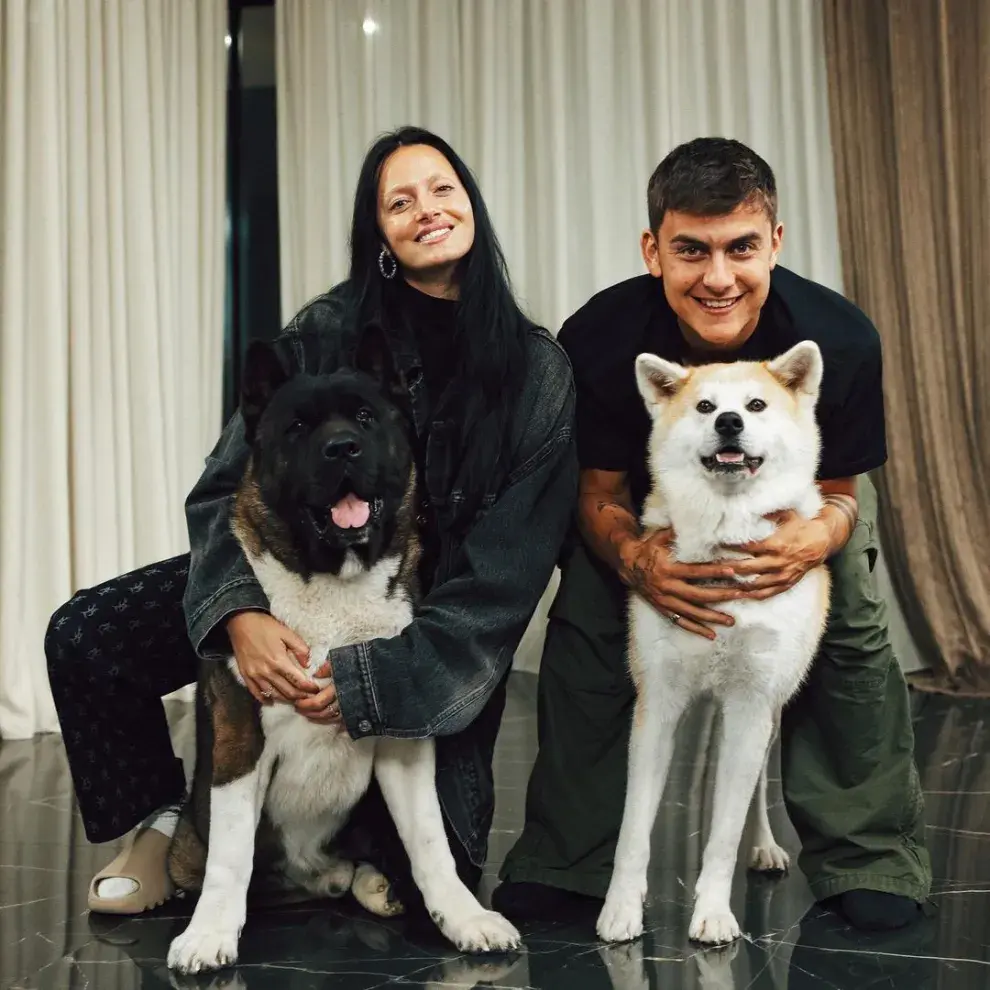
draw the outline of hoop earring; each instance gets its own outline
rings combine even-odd
[[[396,276],[398,266],[396,260],[393,255],[389,252],[387,248],[383,247],[378,258],[378,264],[382,277],[389,281]],[[391,261],[391,271],[386,270],[386,260]]]

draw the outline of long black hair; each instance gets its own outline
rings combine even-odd
[[[377,138],[364,159],[356,189],[350,239],[350,281],[358,296],[358,320],[390,326],[403,317],[397,304],[398,279],[383,279],[378,265],[381,248],[387,243],[378,223],[379,183],[384,162],[401,146],[428,145],[440,152],[454,169],[471,202],[475,228],[473,246],[458,265],[459,300],[456,339],[459,354],[453,412],[462,429],[458,487],[462,488],[473,510],[494,478],[503,476],[511,413],[527,372],[525,338],[529,324],[513,297],[505,260],[477,182],[466,164],[442,138],[422,128],[406,126]]]

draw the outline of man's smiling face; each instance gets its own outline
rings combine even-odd
[[[662,279],[665,296],[677,316],[683,332],[693,347],[711,350],[732,350],[742,345],[754,331],[770,289],[770,276],[780,249],[783,230],[780,224],[773,225],[763,204],[743,203],[730,213],[719,216],[702,216],[669,210],[664,215],[658,232],[644,232],[642,245],[644,258],[651,274]]]

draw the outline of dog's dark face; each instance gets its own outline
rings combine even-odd
[[[263,545],[289,567],[303,574],[339,572],[349,549],[370,568],[392,544],[399,524],[409,523],[413,468],[409,423],[394,401],[402,388],[388,358],[387,346],[378,333],[368,332],[362,340],[355,367],[322,376],[299,375],[288,378],[271,347],[258,341],[251,345],[246,358],[241,409],[252,454],[253,502],[261,501],[248,512],[249,522]]]

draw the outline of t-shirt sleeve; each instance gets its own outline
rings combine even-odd
[[[848,388],[830,407],[822,411],[820,422],[822,442],[822,456],[818,474],[819,480],[843,478],[865,473],[883,465],[887,458],[883,393],[881,340],[874,330],[869,336],[867,345],[855,357],[849,356],[844,360],[857,362],[855,369],[843,369],[838,373],[848,380]]]
[[[629,355],[623,368],[623,355],[616,354],[614,347],[615,337],[606,325],[599,325],[598,312],[580,311],[563,324],[558,337],[572,364],[576,387],[576,441],[579,465],[582,470],[628,471],[637,453],[633,448],[634,438],[628,424],[628,413],[621,408],[621,398],[628,390],[628,383],[623,380],[626,375],[633,381],[634,355]]]
[[[578,461],[581,469],[588,469],[623,472],[628,470],[633,457],[630,440],[630,431],[619,426],[604,404],[598,402],[592,390],[583,390],[579,381],[577,387],[576,420]]]

